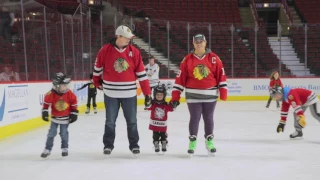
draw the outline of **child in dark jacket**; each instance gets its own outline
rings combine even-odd
[[[88,86],[88,94],[87,105],[87,109],[85,113],[85,114],[89,114],[90,112],[91,100],[92,98],[92,103],[94,110],[94,114],[97,114],[96,103],[96,99],[97,89],[94,84],[92,79],[93,75],[93,73],[91,73],[90,76],[90,80],[89,82],[85,84],[81,87],[76,90],[80,91],[79,90],[83,89]]]

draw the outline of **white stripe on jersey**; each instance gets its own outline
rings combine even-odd
[[[59,124],[69,124],[69,116],[55,117],[53,116],[51,120],[51,121],[56,123]]]
[[[218,100],[216,99],[186,99],[186,102],[189,103],[194,103],[209,102],[214,102]]]
[[[124,82],[119,82],[103,81],[103,89],[105,94],[110,97],[117,98],[127,98],[136,96],[136,91],[137,87],[136,85],[136,81]]]
[[[217,89],[192,89],[186,88],[186,92],[185,90],[186,93],[191,93],[205,95],[213,95],[215,96],[219,95],[217,93]]]

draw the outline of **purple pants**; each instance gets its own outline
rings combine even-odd
[[[202,115],[204,120],[205,136],[206,137],[209,135],[213,134],[214,124],[213,118],[215,107],[217,102],[216,101],[214,102],[207,102],[191,103],[187,103],[190,115],[189,127],[189,131],[190,135],[193,135],[197,136],[199,127],[199,123]]]

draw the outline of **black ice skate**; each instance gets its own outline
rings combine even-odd
[[[157,154],[160,150],[159,141],[155,141],[153,142],[154,144],[154,149]]]
[[[50,155],[50,151],[46,149],[45,149],[41,155],[42,158],[45,158],[49,156]]]
[[[94,114],[97,114],[97,110],[98,109],[94,108]]]
[[[130,151],[132,151],[133,155],[134,158],[138,158],[140,153],[140,152],[139,148],[134,148]]]
[[[289,136],[291,137],[289,138],[294,139],[301,139],[303,136],[303,132],[301,131],[297,131],[297,130]]]
[[[68,156],[68,149],[67,148],[63,148],[62,151],[62,156],[64,157]]]
[[[106,155],[110,155],[112,151],[113,150],[109,148],[105,148],[103,153]]]
[[[167,141],[161,141],[162,147],[161,151],[162,149],[162,152],[166,152],[167,150]]]

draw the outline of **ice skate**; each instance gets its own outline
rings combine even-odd
[[[167,141],[161,141],[162,147],[161,149],[164,154],[167,150]]]
[[[85,110],[85,114],[89,114],[90,112],[90,108],[87,108],[86,112]]]
[[[45,149],[41,155],[42,158],[45,158],[49,156],[50,155],[50,151],[46,149]]]
[[[97,110],[95,106],[94,109],[94,114],[97,114]]]
[[[156,153],[159,153],[160,151],[159,141],[155,141],[153,143],[154,145],[154,149]]]
[[[62,151],[62,156],[64,157],[68,156],[68,149],[67,148],[63,148]]]
[[[104,154],[108,156],[111,155],[112,149],[108,148],[105,148],[103,152]]]
[[[206,143],[206,148],[208,152],[208,154],[209,156],[214,154],[216,152],[216,148],[214,146],[213,139],[213,135],[208,135],[206,138],[205,145]]]
[[[190,143],[189,141],[189,146],[188,153],[191,157],[193,155],[196,148],[197,140],[196,136],[193,135],[189,137]]]
[[[140,154],[140,152],[139,148],[134,148],[130,151],[132,151],[133,155],[134,158],[138,158]]]
[[[297,131],[297,129],[294,133],[290,134],[290,138],[293,139],[303,139],[303,132],[301,131]]]

